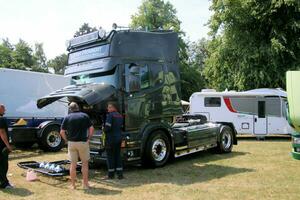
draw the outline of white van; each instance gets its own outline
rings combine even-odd
[[[205,115],[209,121],[217,122],[230,123],[233,125],[238,134],[252,134],[258,136],[264,136],[274,134],[291,134],[293,131],[292,127],[288,124],[286,111],[287,109],[287,96],[286,92],[280,89],[257,89],[241,92],[231,91],[217,92],[214,90],[207,89],[192,94],[190,98],[190,114],[198,114]]]

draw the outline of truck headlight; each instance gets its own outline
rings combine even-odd
[[[300,144],[300,138],[298,137],[293,137],[293,143],[296,144]]]

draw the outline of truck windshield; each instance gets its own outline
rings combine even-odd
[[[117,80],[118,80],[116,70],[117,67],[115,67],[115,68],[111,70],[106,72],[102,72],[96,73],[86,74],[74,76],[72,77],[71,82],[72,85],[78,84],[95,83],[103,83],[107,84],[112,85],[115,87],[117,87]]]

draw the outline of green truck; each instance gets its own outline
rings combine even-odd
[[[37,101],[37,106],[41,108],[58,100],[62,101],[65,97],[67,102],[74,101],[80,105],[82,111],[90,116],[96,129],[95,135],[90,142],[91,162],[97,163],[106,159],[102,138],[101,128],[105,120],[107,102],[112,101],[116,102],[120,112],[124,117],[124,122],[122,146],[122,153],[124,162],[140,162],[146,165],[157,167],[165,165],[169,159],[204,150],[213,148],[220,152],[231,152],[233,144],[237,144],[235,129],[231,123],[220,124],[207,122],[203,116],[182,116],[180,79],[178,61],[178,34],[171,31],[154,31],[150,32],[131,30],[114,30],[107,34],[100,30],[74,38],[68,42],[68,64],[65,71],[65,76],[71,77],[71,85],[41,98]]]
[[[299,88],[300,84],[300,71],[288,71],[286,75],[286,79],[287,91],[289,114],[289,119],[288,119],[291,125],[294,129],[295,131],[292,135],[292,145],[293,149],[292,153],[292,157],[298,160],[300,160],[300,108],[299,104],[300,100],[300,92]]]

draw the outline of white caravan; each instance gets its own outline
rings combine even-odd
[[[280,89],[257,89],[241,92],[231,91],[217,92],[214,90],[206,89],[199,92],[193,93],[190,98],[190,114],[198,114],[205,115],[209,121],[217,122],[232,123],[235,129],[238,134],[252,134],[258,136],[264,136],[274,134],[291,134],[293,130],[288,123],[287,118],[287,96],[286,92]]]

